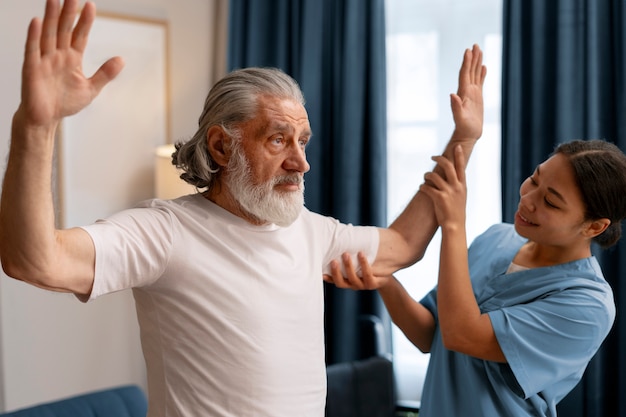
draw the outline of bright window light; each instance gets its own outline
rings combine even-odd
[[[456,91],[459,70],[464,50],[476,42],[483,50],[488,73],[484,88],[485,120],[483,135],[474,149],[467,171],[468,192],[467,213],[468,243],[492,224],[501,221],[500,124],[501,23],[502,0],[386,0],[388,103],[388,204],[389,222],[393,221],[406,205],[422,181],[424,173],[434,167],[430,157],[441,153],[453,130],[449,94]],[[429,358],[410,343],[395,325],[393,331],[393,350],[398,400],[402,405],[419,407],[424,378]],[[423,260],[414,266],[398,272],[396,276],[415,299],[420,300],[437,283],[440,238],[437,232]]]

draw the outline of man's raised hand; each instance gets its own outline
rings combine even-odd
[[[483,100],[483,86],[486,75],[486,68],[482,63],[483,54],[478,45],[473,45],[474,48],[465,50],[462,66],[459,73],[459,82],[458,89],[456,94],[451,94],[451,105],[455,126],[454,137],[462,139],[477,139],[482,135],[484,107]]]
[[[123,68],[123,60],[119,57],[110,58],[90,77],[84,76],[82,68],[83,55],[87,44],[89,33],[96,16],[96,9],[93,3],[87,2],[80,13],[78,21],[74,24],[79,9],[78,0],[66,0],[61,8],[58,0],[47,0],[43,21],[38,18],[32,19],[28,31],[22,75],[22,100],[18,112],[27,126],[48,128],[53,127],[64,117],[77,113],[88,105],[108,82],[115,78]]]

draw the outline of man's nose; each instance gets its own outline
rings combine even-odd
[[[294,146],[287,157],[284,163],[284,169],[289,170],[305,173],[310,170],[310,165],[307,160],[305,151],[303,147],[298,146]]]

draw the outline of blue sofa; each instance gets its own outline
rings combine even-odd
[[[137,385],[127,385],[89,393],[52,402],[37,405],[6,413],[0,413],[0,417],[145,417],[147,412],[147,400],[145,394]]]

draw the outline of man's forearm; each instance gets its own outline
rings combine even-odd
[[[433,205],[429,197],[418,190],[403,212],[388,228],[381,230],[381,242],[376,260],[373,266],[375,275],[383,276],[390,275],[399,269],[409,266],[422,258],[437,229],[438,225]],[[477,44],[471,49],[465,49],[462,65],[459,74],[459,86],[456,94],[450,94],[452,112],[455,124],[455,129],[443,153],[448,160],[454,160],[454,150],[459,145],[463,148],[463,152],[466,162],[469,157],[478,138],[482,135],[484,111],[482,93],[483,85],[486,74],[486,69],[482,64],[482,52]],[[436,165],[433,170],[445,178],[443,170]]]
[[[51,175],[54,147],[55,127],[28,127],[18,111],[13,119],[10,153],[4,178],[0,206],[0,233],[2,237],[0,252],[5,270],[14,271],[13,275],[18,274],[28,265],[31,270],[42,270],[41,265],[49,261],[55,255],[52,246],[55,239],[54,216],[51,188]]]
[[[418,261],[422,258],[438,227],[433,205],[429,197],[422,192],[418,191],[409,203],[405,209],[389,227],[397,233],[404,241],[407,247],[405,253],[407,257],[400,268],[408,266]],[[464,154],[468,159],[478,139],[468,139],[454,134],[444,150],[443,154],[448,160],[453,160],[453,151],[456,146],[462,146]],[[434,169],[437,172],[442,172],[437,165]]]

